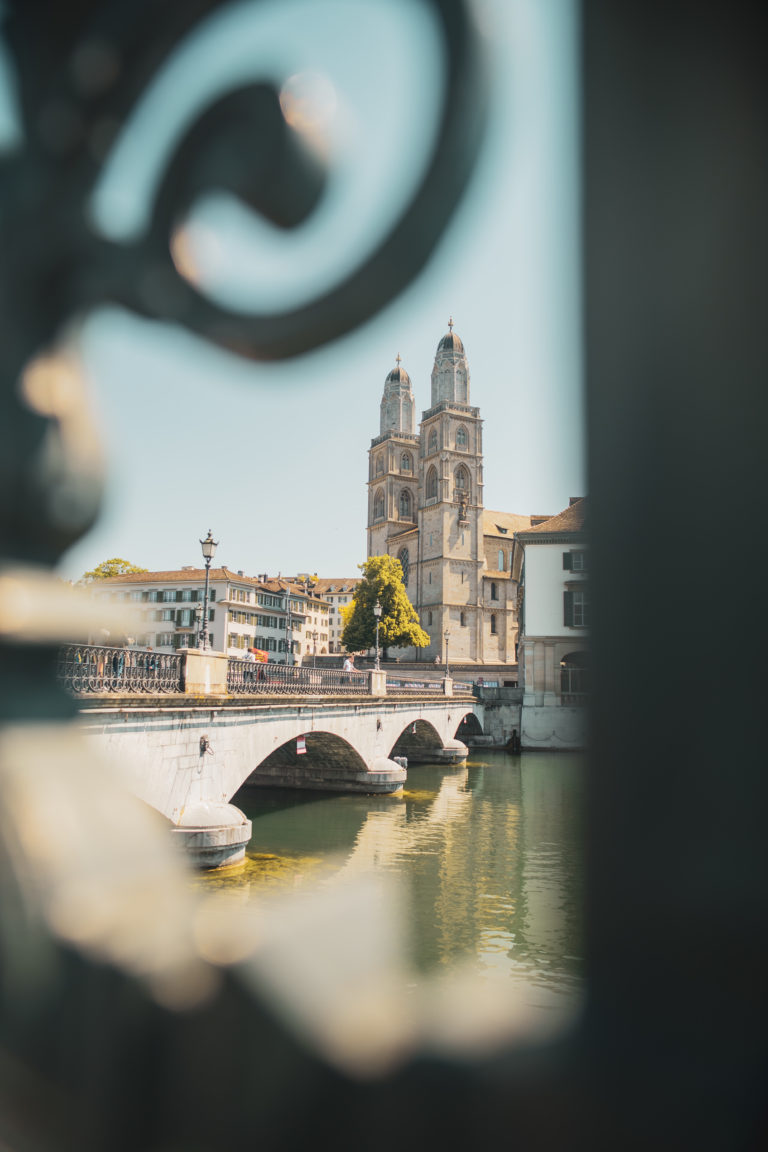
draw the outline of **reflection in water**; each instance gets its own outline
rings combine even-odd
[[[500,751],[474,752],[466,766],[456,769],[426,765],[411,766],[404,792],[393,796],[349,796],[244,788],[233,800],[253,820],[253,836],[246,864],[233,872],[200,877],[199,885],[236,891],[249,902],[273,892],[335,882],[348,875],[384,871],[396,878],[409,911],[410,959],[416,973],[445,973],[467,964],[479,974],[502,975],[520,984],[530,1003],[551,1003],[551,997],[574,992],[581,972],[582,854],[582,761],[579,755],[536,753],[512,757]]]

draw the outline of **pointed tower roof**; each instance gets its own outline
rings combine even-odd
[[[457,333],[453,331],[454,323],[451,317],[448,323],[448,331],[438,343],[431,378],[431,407],[445,401],[468,405],[470,376],[464,345]]]
[[[395,366],[386,377],[380,409],[380,435],[391,433],[413,435],[415,431],[415,403],[410,378],[407,372],[401,365],[401,358],[398,352]]]
[[[392,384],[401,385],[409,387],[411,386],[410,378],[406,370],[401,367],[401,358],[399,354],[396,357],[396,366],[388,373],[385,383],[385,392],[388,384]]]
[[[463,343],[457,333],[453,332],[454,323],[451,316],[448,323],[449,331],[441,339],[438,345],[438,353],[442,351],[451,351],[463,355],[465,354]]]

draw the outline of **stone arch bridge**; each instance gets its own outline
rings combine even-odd
[[[210,868],[241,859],[251,835],[250,822],[230,801],[244,783],[300,788],[375,793],[398,791],[406,780],[407,770],[393,758],[405,757],[408,763],[429,762],[461,763],[469,751],[460,736],[482,732],[483,705],[476,700],[434,696],[397,700],[391,698],[271,700],[192,703],[189,699],[144,701],[103,698],[80,706],[80,727],[99,744],[102,757],[121,774],[131,791],[166,817],[197,863]]]

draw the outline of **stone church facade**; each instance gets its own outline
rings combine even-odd
[[[480,410],[470,404],[470,374],[464,345],[449,320],[449,330],[438,343],[431,378],[431,402],[416,431],[414,396],[410,378],[398,360],[386,378],[380,409],[380,432],[371,442],[369,454],[367,556],[389,554],[401,560],[407,593],[432,641],[427,649],[402,651],[406,658],[428,661],[445,660],[447,643],[449,664],[513,664],[517,662],[517,582],[511,575],[513,534],[547,519],[486,510],[483,503],[483,455]]]

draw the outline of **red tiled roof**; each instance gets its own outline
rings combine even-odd
[[[531,525],[531,516],[526,515],[495,511],[484,509],[483,514],[483,535],[510,539],[515,532],[529,529]],[[500,530],[506,528],[506,532]]]
[[[587,515],[587,498],[585,497],[573,501],[566,509],[542,523],[517,533],[525,539],[535,534],[544,535],[558,533],[570,533],[580,531],[585,527]]]

